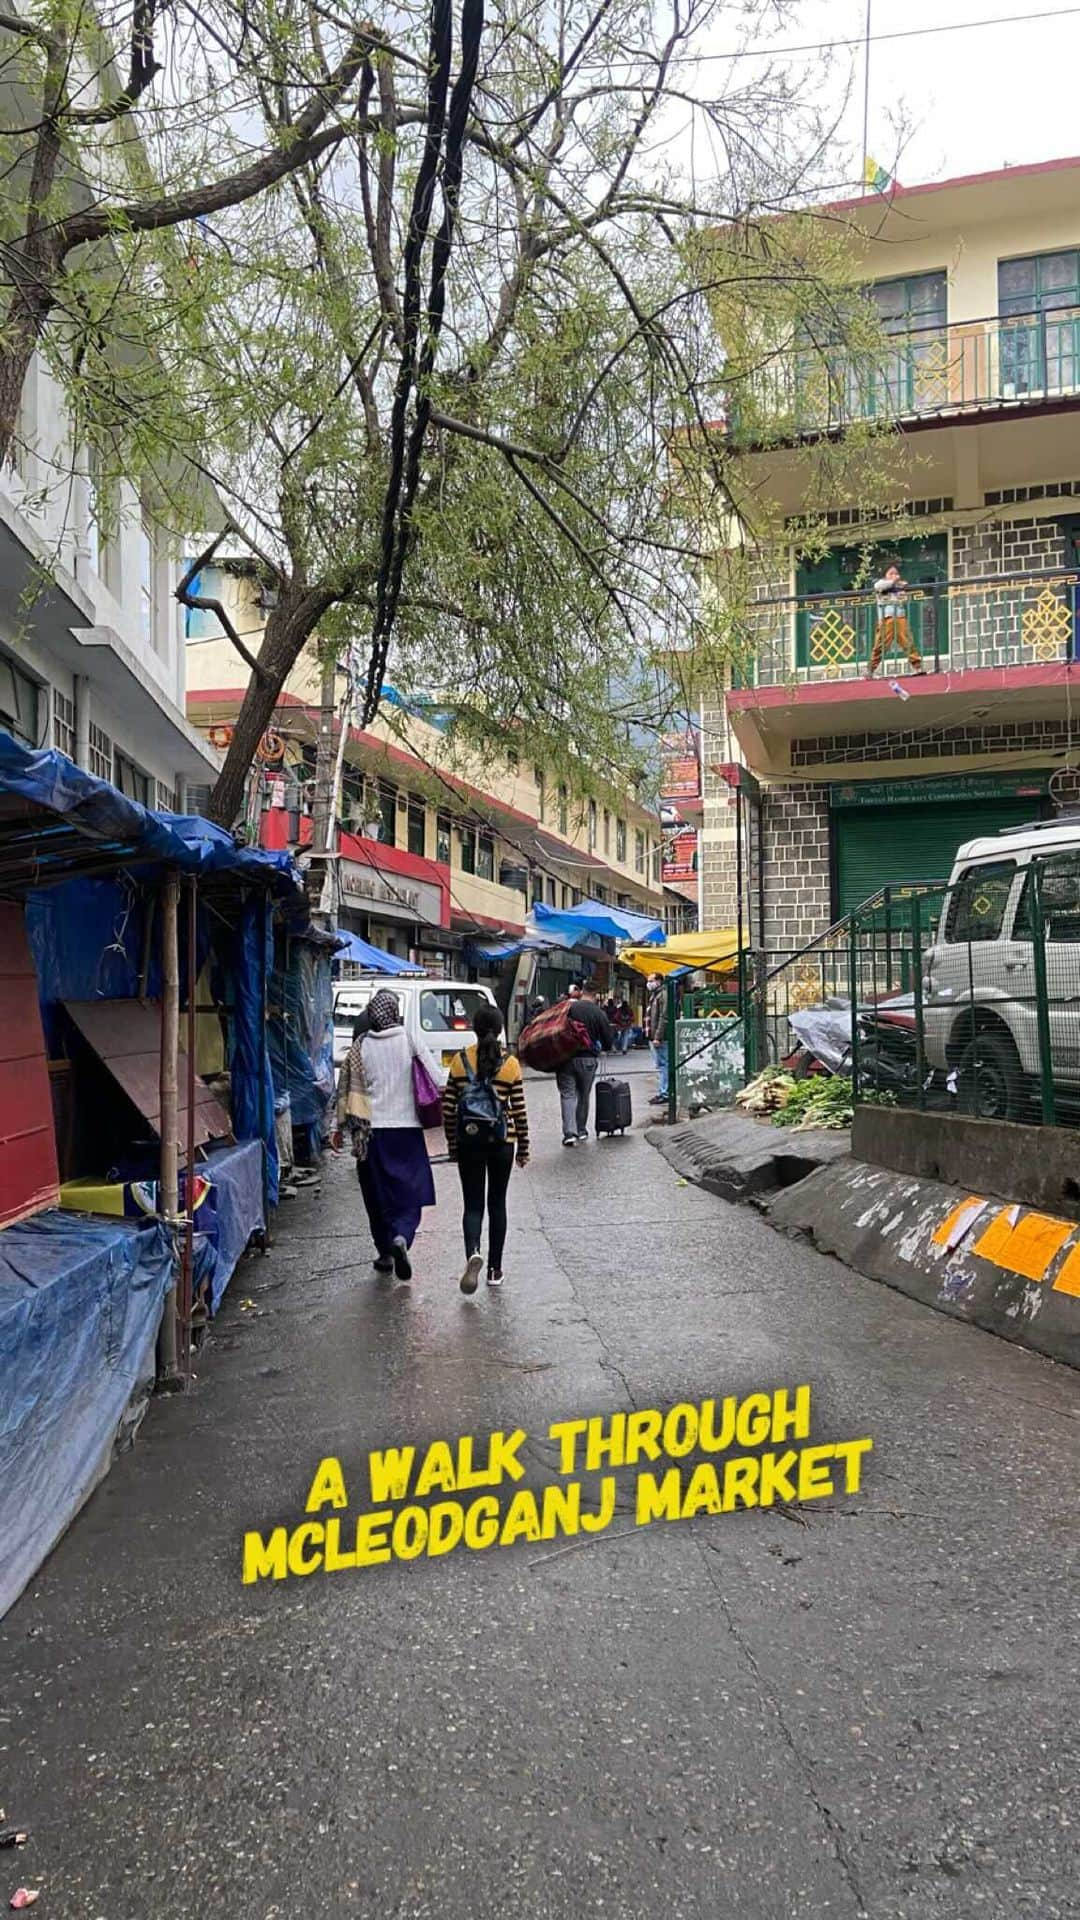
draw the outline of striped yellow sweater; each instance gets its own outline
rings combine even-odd
[[[506,1119],[508,1141],[514,1143],[519,1160],[527,1157],[529,1150],[528,1119],[520,1064],[514,1056],[506,1055],[492,1081]],[[443,1091],[443,1122],[449,1152],[453,1155],[457,1150],[457,1120],[459,1099],[467,1081],[465,1057],[475,1074],[477,1049],[475,1044],[454,1058]]]

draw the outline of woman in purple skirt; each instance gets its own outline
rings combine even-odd
[[[349,1131],[361,1190],[376,1250],[375,1269],[404,1281],[412,1279],[410,1251],[424,1207],[435,1205],[436,1196],[425,1135],[417,1116],[413,1087],[413,1058],[418,1055],[437,1085],[443,1077],[424,1047],[414,1047],[403,1029],[398,998],[387,990],[379,990],[368,1003],[368,1030],[355,1038],[339,1078],[337,1115],[339,1133]]]

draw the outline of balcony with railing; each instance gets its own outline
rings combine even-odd
[[[861,422],[889,424],[944,419],[981,412],[1002,413],[1080,399],[1080,308],[930,325],[889,335],[871,351],[842,346],[794,346],[749,375],[728,410],[731,442],[746,447],[839,432]]]
[[[980,695],[1007,696],[1008,718],[1051,718],[1063,712],[1080,642],[1077,623],[1080,570],[1064,569],[953,579],[906,589],[896,602],[880,601],[872,589],[755,601],[744,612],[732,674],[728,713],[753,769],[767,773],[782,771],[784,747],[800,737],[948,725],[975,711]]]

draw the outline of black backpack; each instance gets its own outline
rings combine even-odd
[[[466,1076],[466,1084],[460,1094],[458,1104],[458,1137],[474,1144],[484,1146],[504,1143],[507,1136],[506,1119],[499,1096],[491,1079],[477,1076],[464,1052],[460,1055]]]

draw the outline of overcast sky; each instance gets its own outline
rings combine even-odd
[[[906,184],[1065,156],[1080,152],[1080,7],[1063,7],[1060,0],[871,0],[872,36],[1019,15],[1010,25],[976,26],[909,39],[871,39],[869,153],[891,170],[901,140],[898,179]],[[861,39],[865,26],[865,0],[805,0],[762,44]],[[861,173],[863,106],[862,46],[835,50],[826,89],[838,106],[851,89],[841,131],[851,176]],[[716,52],[737,44],[739,35],[718,27],[708,45]],[[792,70],[817,56],[792,56]],[[748,78],[754,64],[746,60],[739,70]],[[1035,19],[1053,8],[1060,17]]]

